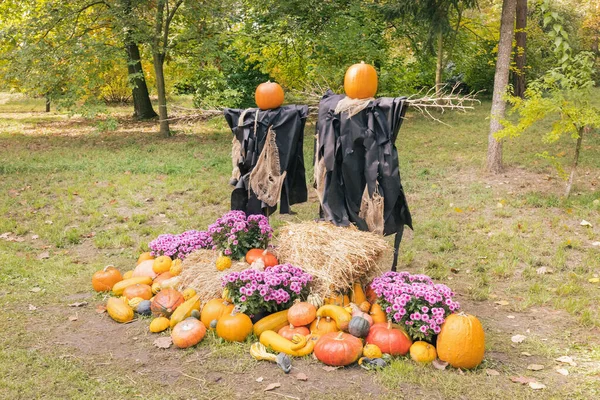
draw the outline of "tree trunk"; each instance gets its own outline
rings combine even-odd
[[[495,139],[494,134],[502,128],[500,120],[504,118],[506,105],[505,101],[502,97],[505,95],[509,77],[509,73],[516,8],[516,0],[503,0],[500,32],[500,36],[494,81],[494,85],[490,121],[490,128],[488,140],[487,165],[488,172],[495,173],[499,173],[503,170],[502,159],[502,142]]]
[[[153,61],[156,78],[156,83],[158,95],[159,116],[160,128],[160,133],[167,137],[171,136],[168,119],[167,107],[166,102],[166,92],[165,87],[164,72],[163,68],[164,64],[164,56],[158,53],[154,53],[153,57]]]
[[[443,35],[441,31],[438,33],[437,44],[437,54],[436,71],[435,82],[436,92],[442,91],[442,83],[443,61]]]
[[[51,107],[51,101],[49,97],[47,95],[45,98],[45,112],[50,112],[51,110],[50,105]]]
[[[526,55],[526,39],[527,17],[527,0],[516,0],[516,29],[515,33],[516,47],[515,58],[516,70],[514,74],[514,95],[523,98],[526,87],[525,75]]]
[[[139,49],[136,43],[128,39],[126,45],[127,58],[128,64],[129,82],[132,87],[132,94],[134,105],[134,118],[141,119],[150,119],[156,117],[157,115],[153,108],[149,95],[148,89],[143,71]]]
[[[582,142],[583,134],[589,130],[585,127],[578,130],[578,138],[576,144],[575,154],[572,166],[571,171],[567,184],[565,193],[565,197],[569,197],[574,179],[575,175],[581,148]]]

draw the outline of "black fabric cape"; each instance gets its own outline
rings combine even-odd
[[[366,222],[358,216],[365,187],[368,186],[369,195],[373,194],[378,183],[379,192],[384,198],[384,235],[388,235],[398,233],[396,247],[398,247],[405,224],[412,229],[412,220],[401,182],[398,157],[395,141],[408,105],[406,97],[390,98],[378,98],[370,102],[368,106],[357,114],[349,118],[346,112],[335,114],[336,104],[346,96],[328,91],[320,101],[318,120],[316,128],[319,146],[315,153],[315,164],[324,157],[326,171],[325,180],[325,187],[321,211],[323,218],[339,226],[346,226],[353,222],[361,230],[368,230]]]
[[[272,127],[276,134],[276,141],[280,159],[281,172],[287,171],[282,188],[280,200],[280,213],[290,213],[290,205],[307,201],[307,190],[305,172],[303,148],[304,128],[308,111],[308,106],[287,105],[276,109],[268,110],[259,110],[257,119],[256,108],[247,110],[242,123],[238,124],[241,114],[246,110],[238,109],[224,109],[224,116],[234,135],[240,143],[245,157],[238,165],[241,173],[241,178],[235,185],[231,198],[231,209],[242,210],[249,214],[260,214],[271,215],[277,207],[270,207],[256,198],[249,186],[249,174],[256,165],[259,156],[264,146],[268,128]],[[257,121],[255,133],[255,118]]]

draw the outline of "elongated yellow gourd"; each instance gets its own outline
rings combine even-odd
[[[359,305],[365,301],[367,301],[366,296],[362,288],[361,282],[353,283],[352,303]]]
[[[255,336],[260,337],[263,332],[267,330],[271,330],[276,332],[283,327],[288,325],[288,320],[287,318],[288,310],[284,310],[279,312],[274,313],[263,318],[256,322],[253,327],[253,331]]]
[[[145,276],[143,277],[134,277],[120,281],[115,284],[112,289],[114,296],[121,296],[126,288],[132,285],[141,284],[152,285],[152,278]]]
[[[353,316],[342,307],[335,305],[324,305],[318,309],[316,314],[317,318],[329,317],[335,321],[337,325],[338,329],[345,331],[347,330],[349,323]]]
[[[277,352],[282,352],[292,356],[301,357],[312,353],[316,342],[311,340],[306,341],[304,347],[294,350],[298,344],[284,338],[275,332],[270,330],[265,330],[260,336],[260,343],[267,347],[272,349]]]
[[[195,295],[177,307],[171,316],[170,321],[170,327],[174,328],[178,323],[191,316],[193,309],[200,310],[200,295]]]
[[[128,322],[132,320],[134,316],[134,312],[132,308],[122,300],[118,298],[112,297],[108,299],[106,308],[108,314],[111,318],[117,322],[122,323]]]

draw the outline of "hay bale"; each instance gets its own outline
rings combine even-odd
[[[234,261],[231,268],[218,272],[215,266],[218,255],[217,251],[201,249],[195,251],[186,257],[182,264],[183,269],[181,275],[182,281],[181,288],[191,287],[195,289],[202,303],[214,298],[220,298],[222,294],[222,285],[221,277],[231,272],[238,272],[250,267],[247,263]]]
[[[342,293],[350,290],[354,282],[369,280],[385,271],[377,263],[382,257],[386,251],[390,251],[391,247],[383,237],[369,232],[360,231],[355,226],[343,227],[338,227],[328,222],[311,222],[291,223],[280,229],[277,244],[277,254],[280,262],[287,262],[299,267],[315,277],[311,287],[312,292],[326,298],[335,292]]]

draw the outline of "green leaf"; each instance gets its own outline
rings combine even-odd
[[[553,20],[551,16],[547,15],[546,17],[545,15],[543,22],[543,26],[545,27]]]

